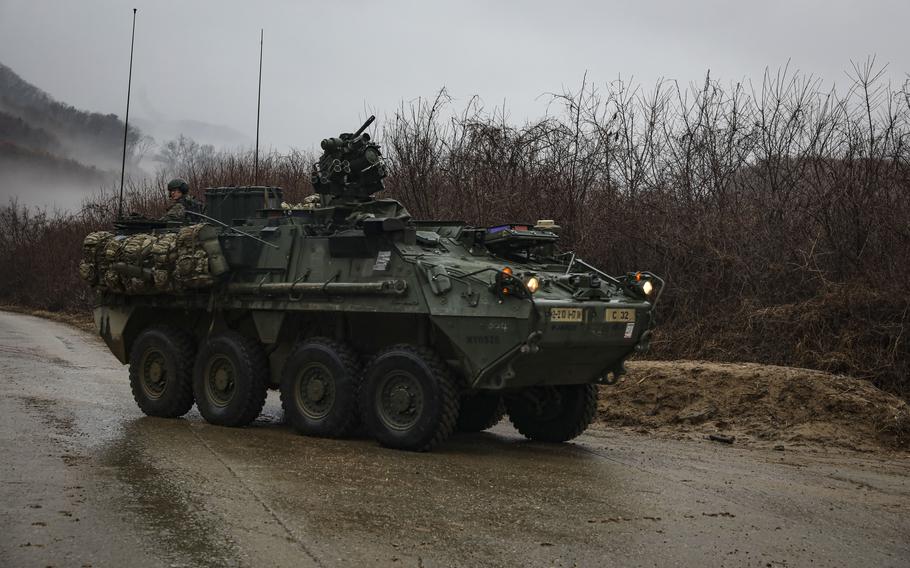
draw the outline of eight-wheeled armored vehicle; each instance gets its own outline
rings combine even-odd
[[[609,383],[622,374],[624,359],[649,347],[655,304],[664,286],[660,277],[639,271],[614,278],[557,247],[558,227],[551,221],[475,228],[460,222],[413,220],[399,201],[373,198],[387,172],[379,148],[364,131],[372,119],[356,132],[322,140],[323,155],[313,169],[314,196],[297,205],[284,204],[281,189],[269,187],[212,188],[206,191],[206,214],[192,214],[185,225],[129,218],[116,223],[116,230],[92,233],[85,239],[81,275],[97,289],[96,325],[110,349],[128,367],[132,392],[143,413],[176,418],[196,404],[201,415],[214,425],[243,426],[258,418],[269,388],[279,388],[286,420],[295,430],[308,435],[338,437],[348,435],[360,424],[384,446],[425,452],[446,439],[454,430],[479,431],[490,427],[507,414],[518,431],[532,440],[562,442],[581,434],[595,417],[598,383]]]

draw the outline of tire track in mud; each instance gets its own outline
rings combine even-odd
[[[22,347],[18,347],[7,345],[0,345],[0,353],[9,354],[20,358],[43,362],[63,368],[74,369],[86,369],[91,367],[77,365],[62,358],[50,355],[34,348]]]
[[[311,559],[315,565],[321,568],[325,568],[325,565],[308,546],[304,543],[302,539],[296,535],[287,522],[271,507],[266,502],[256,491],[252,489],[227,461],[216,451],[212,447],[192,426],[190,430],[194,436],[206,449],[254,499],[266,512],[284,531],[290,541],[295,543],[305,555]]]
[[[228,566],[242,566],[239,550],[217,527],[214,519],[206,515],[200,502],[181,489],[181,481],[169,472],[156,466],[148,457],[142,443],[143,435],[142,419],[124,425],[124,431],[112,442],[106,445],[95,455],[80,448],[77,438],[89,435],[80,431],[73,415],[58,405],[54,400],[25,396],[18,397],[25,409],[53,431],[52,441],[64,451],[59,457],[67,467],[99,468],[101,475],[113,475],[120,484],[125,493],[113,497],[139,526],[139,530],[150,537],[148,551],[154,556],[167,559],[174,566],[186,565],[217,568]]]

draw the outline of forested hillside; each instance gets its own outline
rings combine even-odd
[[[0,141],[65,158],[73,159],[86,165],[102,169],[115,169],[119,168],[123,137],[123,122],[114,114],[103,114],[83,111],[55,100],[45,92],[24,80],[8,67],[0,63]],[[132,128],[128,142],[134,146],[140,139],[140,133]]]

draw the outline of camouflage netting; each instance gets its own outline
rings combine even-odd
[[[91,285],[101,290],[131,295],[169,293],[175,293],[212,286],[215,278],[210,269],[209,255],[203,245],[206,235],[201,234],[207,225],[199,224],[181,228],[177,233],[153,234],[117,235],[104,231],[90,233],[83,242],[83,257],[79,266],[80,276]]]

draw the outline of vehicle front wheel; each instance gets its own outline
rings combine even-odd
[[[266,357],[259,343],[247,338],[236,332],[230,331],[210,338],[201,349],[197,358],[194,370],[193,386],[197,407],[204,418],[212,424],[227,426],[245,426],[257,418],[264,404],[267,392],[268,367]]]
[[[282,406],[287,420],[294,429],[303,434],[328,437],[342,437],[348,435],[357,424],[357,413],[360,373],[357,355],[346,345],[326,338],[312,338],[297,346],[287,360],[283,371],[280,385]]]
[[[593,421],[597,407],[597,386],[592,384],[567,385],[530,388],[506,398],[506,406],[511,422],[520,433],[531,440],[550,442],[564,442],[579,436]]]
[[[461,398],[460,409],[456,425],[456,430],[462,432],[480,432],[490,428],[499,422],[504,417],[506,410],[501,395],[496,392],[473,392]]]
[[[158,417],[173,418],[184,415],[193,406],[192,373],[195,350],[193,338],[188,334],[176,328],[168,326],[157,326],[144,330],[136,340],[131,350],[129,372],[131,389],[136,403],[146,415]]]
[[[368,364],[364,373],[361,396],[361,414],[370,433],[384,446],[411,451],[428,451],[448,438],[453,431],[458,414],[458,397],[451,377],[444,363],[430,350],[409,345],[397,345],[379,352]]]

